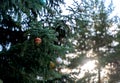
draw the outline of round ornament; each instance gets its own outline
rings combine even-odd
[[[55,67],[55,63],[51,61],[50,62],[49,67],[52,69],[56,68]]]
[[[34,41],[36,45],[40,45],[42,41],[42,39],[38,37],[37,36],[34,40]]]
[[[40,0],[40,4],[43,5],[47,4],[46,3],[46,0]]]
[[[57,57],[59,58],[56,58],[56,62],[59,64],[62,64],[63,61],[61,57]]]

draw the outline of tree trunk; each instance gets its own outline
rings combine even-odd
[[[98,70],[98,83],[101,83],[101,69],[99,65]]]

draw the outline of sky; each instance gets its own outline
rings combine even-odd
[[[120,0],[112,0],[113,2],[113,4],[115,8],[113,12],[113,15],[116,15],[120,17],[120,10],[119,12],[120,6],[119,8],[120,3],[119,5]],[[110,0],[106,0],[107,4]]]
[[[120,2],[119,4],[120,0],[112,0],[112,1],[115,8],[113,13],[111,14],[116,15],[120,17],[120,9],[119,11],[120,7],[119,8]],[[73,0],[65,0],[65,2],[67,6],[71,6],[71,5],[73,2]],[[64,10],[63,14],[68,14],[69,12],[67,10],[66,12],[64,8],[66,7],[61,8]],[[106,2],[107,5],[111,0],[105,0]],[[81,1],[79,0],[74,0],[77,1]]]
[[[120,10],[119,12],[120,6],[119,8],[120,2],[119,4],[120,0],[113,0],[113,4],[114,4],[116,8],[115,9],[115,14],[119,15],[120,17]]]

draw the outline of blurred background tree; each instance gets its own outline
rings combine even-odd
[[[91,83],[96,81],[98,83],[103,83],[104,79],[108,78],[106,79],[110,80],[106,82],[111,83],[117,82],[120,80],[119,77],[115,77],[118,76],[119,76],[119,63],[120,65],[118,58],[119,60],[119,33],[119,17],[115,16],[111,16],[114,9],[112,1],[108,4],[106,6],[105,0],[82,0],[80,1],[74,1],[72,6],[69,6],[68,9],[70,12],[71,13],[67,16],[69,19],[69,24],[71,27],[73,32],[72,34],[73,36],[70,40],[72,44],[73,42],[73,46],[75,49],[75,53],[73,54],[68,54],[67,56],[69,59],[70,63],[66,69],[69,70],[70,70],[69,75],[69,77],[76,81],[78,83]],[[92,62],[90,61],[94,61],[95,68],[90,71],[90,67],[91,69],[93,65],[91,64],[87,65],[86,70],[85,68],[82,72],[82,67],[88,62]],[[103,76],[103,70],[107,70],[105,71]],[[84,75],[84,76],[81,75],[85,74]]]

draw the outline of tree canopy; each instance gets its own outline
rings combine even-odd
[[[119,57],[119,46],[120,41],[119,36],[119,21],[118,17],[114,16],[115,17],[110,17],[113,10],[114,12],[112,1],[109,5],[105,6],[105,0],[82,0],[79,2],[74,0],[73,5],[68,7],[69,15],[62,15],[61,5],[65,5],[64,0],[0,0],[0,44],[1,48],[0,57],[0,79],[5,83],[11,82],[14,83],[32,83],[47,82],[47,83],[51,82],[55,83],[60,82],[66,82],[64,83],[71,82],[84,83],[89,82],[87,83],[95,82],[95,78],[100,83],[104,81],[101,75],[103,69],[107,70],[105,78],[109,78],[108,82],[113,83],[119,81],[119,64],[120,66]],[[91,71],[95,70],[97,72],[91,73],[86,67],[86,71],[83,77],[78,76],[82,73],[82,66],[89,61],[95,61],[96,67]],[[70,70],[69,74],[68,72],[62,73],[62,69],[68,69]],[[68,56],[73,53],[72,57]]]
[[[2,51],[0,53],[0,79],[2,79],[4,83],[12,82],[13,83],[31,83],[36,82],[41,80],[36,78],[38,77],[43,79],[41,79],[44,83],[44,81],[51,80],[57,77],[60,77],[60,75],[55,68],[57,67],[56,58],[65,54],[65,50],[66,48],[60,45],[61,43],[61,38],[65,38],[65,31],[60,29],[61,28],[57,26],[60,24],[55,25],[58,27],[55,27],[54,19],[49,19],[52,18],[54,17],[52,16],[56,16],[59,11],[59,5],[65,3],[61,0],[56,0],[58,1],[50,0],[46,0],[48,1],[42,0],[29,0],[31,1],[25,0],[10,0],[6,1],[2,0],[0,2],[0,36],[0,42]],[[42,42],[38,44],[37,45],[38,42]]]

